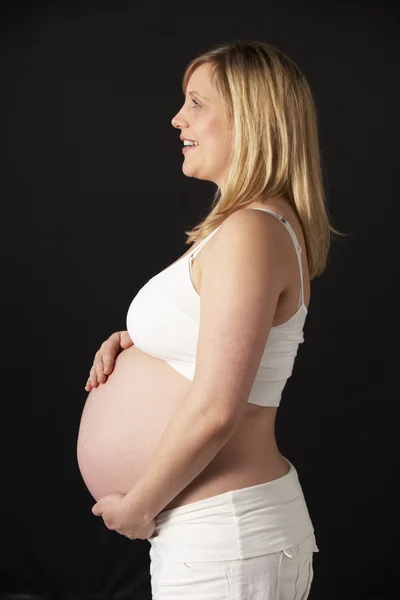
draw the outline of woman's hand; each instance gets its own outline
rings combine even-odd
[[[127,502],[127,495],[118,493],[114,493],[101,498],[92,508],[92,513],[97,516],[101,516],[107,528],[116,531],[120,534],[132,539],[147,539],[153,535],[156,525],[156,520],[154,517],[150,522],[144,523],[141,516],[138,514],[133,505]]]
[[[85,390],[89,392],[101,383],[105,383],[108,376],[112,373],[117,355],[124,349],[126,349],[133,345],[133,343],[127,331],[121,331],[113,333],[101,346],[100,349],[96,352],[92,367],[90,371],[89,377],[85,386]]]

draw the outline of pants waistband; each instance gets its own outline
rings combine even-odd
[[[277,479],[261,484],[227,492],[189,504],[163,511],[157,515],[154,533],[149,539],[151,546],[150,555],[159,555],[165,562],[192,561],[214,561],[246,559],[295,547],[307,538],[310,542],[313,552],[318,552],[313,527],[295,467],[286,459],[289,465],[288,473]]]

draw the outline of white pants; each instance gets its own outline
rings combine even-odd
[[[160,512],[156,519],[156,528],[150,539],[150,569],[153,600],[306,600],[309,594],[313,577],[313,553],[318,552],[313,527],[296,470],[289,460],[289,472],[284,476],[267,483],[231,491],[196,502]]]

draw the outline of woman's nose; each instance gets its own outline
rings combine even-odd
[[[178,112],[172,119],[171,122],[172,126],[176,128],[182,128],[184,123],[183,124],[184,120],[182,117]]]

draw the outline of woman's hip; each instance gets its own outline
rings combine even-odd
[[[227,492],[206,499],[167,510],[157,515],[154,533],[149,539],[151,546],[150,554],[153,559],[157,557],[164,562],[204,562],[233,561],[244,560],[278,552],[298,545],[304,540],[313,535],[314,529],[295,467],[288,461],[290,467],[288,473],[277,479],[261,484]],[[314,540],[314,551],[319,551]]]
[[[205,600],[307,600],[313,579],[313,555],[315,540],[313,534],[299,544],[286,550],[246,559],[227,561],[201,562],[164,562],[156,555],[150,564],[152,600],[176,600],[180,599]]]

